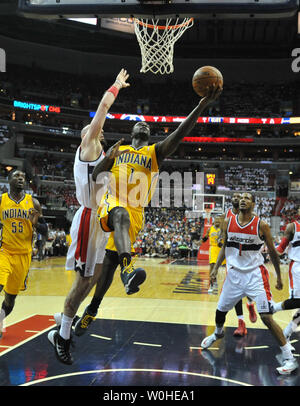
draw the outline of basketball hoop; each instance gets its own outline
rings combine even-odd
[[[159,25],[159,20],[137,19],[135,17],[134,22],[135,33],[141,50],[142,60],[142,67],[140,72],[145,73],[149,71],[155,74],[168,74],[174,71],[173,61],[174,49],[174,44],[188,28],[192,27],[194,20],[193,18],[184,18],[181,22],[178,17],[172,25],[172,19],[170,18],[165,21],[165,25]]]

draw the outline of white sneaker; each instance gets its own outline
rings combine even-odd
[[[298,368],[298,363],[296,359],[294,358],[292,359],[284,360],[282,366],[275,369],[282,375],[288,375],[292,372]]]
[[[213,292],[213,287],[210,287],[208,290],[208,294],[214,293]]]
[[[217,340],[224,337],[224,332],[220,333],[222,334],[218,334],[214,333],[211,335],[203,339],[201,343],[201,346],[203,349],[208,348]]]

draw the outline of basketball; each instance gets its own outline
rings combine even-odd
[[[201,97],[205,97],[210,87],[214,84],[217,86],[223,86],[223,77],[220,71],[216,68],[212,66],[204,66],[195,71],[192,80],[192,85],[195,92]]]

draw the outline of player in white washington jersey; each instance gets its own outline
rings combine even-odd
[[[216,328],[213,334],[203,339],[201,347],[205,349],[209,347],[218,339],[224,336],[223,328],[227,312],[232,309],[239,300],[247,296],[256,302],[258,312],[262,321],[268,328],[280,346],[283,358],[283,365],[276,370],[281,374],[289,374],[299,366],[291,351],[291,345],[287,341],[280,327],[272,317],[273,304],[268,272],[264,265],[264,259],[261,253],[262,246],[265,242],[268,248],[270,257],[275,269],[277,277],[276,289],[281,290],[283,287],[281,279],[280,264],[269,226],[257,216],[253,214],[255,199],[251,193],[243,193],[239,203],[239,214],[224,221],[223,230],[224,243],[217,260],[211,279],[215,280],[218,269],[226,257],[227,273],[217,306],[216,315]]]
[[[296,313],[293,316],[292,320],[284,330],[285,337],[289,340],[291,335],[297,328],[300,324],[300,224],[297,220],[288,224],[285,230],[285,232],[280,244],[277,248],[277,250],[280,256],[284,254],[287,248],[288,249],[287,253],[290,261],[289,266],[289,291],[290,295],[287,300],[274,304],[274,312],[284,310],[298,309]]]
[[[234,336],[244,336],[247,334],[247,330],[246,325],[244,320],[242,300],[235,304],[235,308],[236,314],[238,318],[238,327],[233,333]],[[239,201],[242,195],[238,192],[234,192],[231,200],[232,208],[228,209],[225,214],[225,218],[235,217],[239,212]],[[249,318],[252,323],[256,323],[257,317],[255,309],[254,304],[251,299],[247,296],[247,306],[249,313]]]
[[[54,316],[60,331],[54,330],[49,332],[48,338],[54,347],[56,356],[61,363],[72,364],[73,360],[70,350],[71,337],[71,329],[73,321],[80,304],[85,298],[100,276],[108,236],[102,231],[97,218],[97,209],[103,195],[107,189],[108,178],[97,178],[95,183],[92,179],[92,173],[94,168],[105,156],[102,145],[103,139],[103,126],[109,109],[113,103],[120,89],[130,86],[126,81],[129,76],[123,68],[118,75],[113,85],[104,93],[93,119],[90,124],[83,128],[81,135],[81,143],[75,155],[74,170],[74,176],[76,188],[76,196],[81,206],[76,213],[73,219],[70,232],[72,241],[67,254],[66,269],[74,269],[76,273],[76,278],[65,300],[63,314],[57,312]]]

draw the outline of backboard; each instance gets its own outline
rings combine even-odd
[[[87,17],[150,18],[183,18],[187,17],[202,18],[218,18],[218,14],[223,18],[227,16],[238,18],[250,17],[254,19],[259,18],[264,18],[285,17],[294,15],[298,10],[298,0],[220,0],[216,1],[202,0],[19,0],[19,11],[23,14],[33,17],[34,15],[40,18],[54,18]]]
[[[204,213],[208,210],[210,210],[212,215],[213,214],[223,214],[224,212],[225,200],[225,195],[217,194],[212,194],[194,193],[193,196],[193,205],[192,210],[195,212]]]

